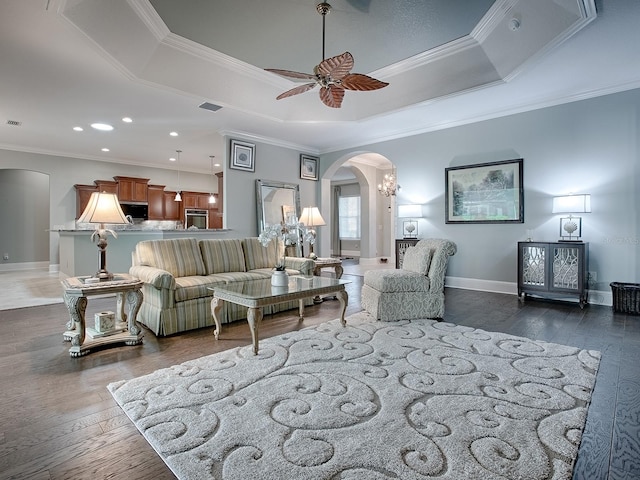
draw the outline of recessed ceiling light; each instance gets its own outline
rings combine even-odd
[[[222,165],[219,163],[215,163],[214,165],[215,167],[219,167]]]
[[[178,135],[178,133],[174,131],[173,131],[169,133],[170,136],[177,137]]]
[[[108,148],[102,148],[101,151],[104,152],[108,152],[111,150]]]
[[[73,130],[78,132],[82,132],[83,130],[83,128],[79,126],[75,126],[74,128],[73,126]]]
[[[169,160],[173,162],[177,161],[176,160],[176,158],[174,157],[170,157]]]
[[[131,123],[134,121],[129,117],[123,117],[122,120],[125,123]]]
[[[108,124],[102,123],[95,123],[91,124],[91,127],[97,130],[104,131],[111,131],[115,128],[113,126]]]

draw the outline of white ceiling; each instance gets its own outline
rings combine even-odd
[[[322,20],[312,0],[91,0],[0,0],[0,148],[170,168],[168,158],[181,148],[181,169],[210,172],[210,155],[224,163],[223,134],[284,145],[308,153],[321,153],[461,124],[640,86],[639,28],[640,4],[637,0],[598,0],[597,13],[592,0],[334,0],[326,22],[326,56],[349,51],[356,57],[353,72],[368,74],[391,84],[375,92],[347,92],[341,110],[324,107],[315,91],[278,101],[274,97],[296,84],[263,70],[269,67],[309,72],[321,60]],[[87,126],[96,120],[115,124],[115,132],[95,132]],[[224,107],[215,113],[197,107],[204,101]],[[131,116],[135,122],[123,125],[122,116]],[[75,125],[86,127],[82,133],[72,131]],[[167,134],[173,130],[180,133],[175,139]],[[20,126],[7,125],[9,120],[21,122]]]

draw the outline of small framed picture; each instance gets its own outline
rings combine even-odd
[[[413,238],[417,238],[418,230],[418,221],[408,220],[403,222],[403,238],[408,239]]]
[[[231,141],[230,156],[230,169],[242,170],[251,172],[255,172],[255,145],[250,143],[232,139]]]
[[[300,179],[318,180],[318,158],[309,155],[301,154],[300,157]]]

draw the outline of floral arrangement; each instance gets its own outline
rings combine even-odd
[[[295,216],[290,223],[282,222],[278,224],[266,225],[264,229],[260,234],[258,238],[263,247],[266,247],[273,239],[282,240],[276,244],[276,253],[280,249],[280,242],[282,245],[282,256],[277,255],[278,260],[274,270],[285,271],[286,247],[296,245],[299,241],[302,234],[302,240],[314,244],[315,238],[307,229],[302,222],[300,224]]]

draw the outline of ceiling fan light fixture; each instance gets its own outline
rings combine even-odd
[[[278,100],[306,92],[313,89],[316,85],[320,86],[320,99],[327,106],[333,108],[340,108],[345,94],[345,90],[364,91],[372,91],[388,86],[389,84],[363,74],[349,73],[354,65],[354,59],[351,53],[347,52],[330,58],[325,58],[325,16],[331,9],[331,5],[325,2],[317,4],[316,9],[323,17],[322,40],[322,61],[314,69],[314,74],[309,74],[279,69],[264,69],[268,71],[295,80],[311,80],[311,83],[300,85],[282,93],[275,98]]]

